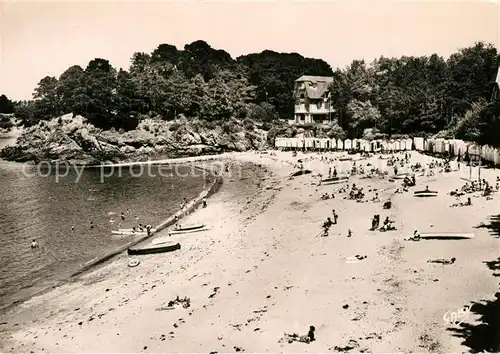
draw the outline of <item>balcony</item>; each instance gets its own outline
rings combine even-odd
[[[307,105],[303,103],[295,105],[295,114],[328,114],[335,111],[332,108],[330,111],[330,106],[328,102],[324,102],[320,104],[311,104]]]

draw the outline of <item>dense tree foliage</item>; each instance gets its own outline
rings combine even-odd
[[[478,42],[474,47],[462,49],[446,60],[436,54],[426,57],[379,58],[369,65],[362,61],[354,61],[344,70],[337,70],[334,74],[334,82],[331,87],[332,101],[338,113],[338,122],[351,137],[360,136],[366,128],[375,128],[384,133],[391,135],[396,134],[424,135],[435,134],[447,128],[449,135],[459,138],[479,140],[485,137],[491,127],[492,117],[497,111],[486,103],[491,99],[492,87],[500,61],[496,48]],[[496,139],[496,144],[500,144],[500,133]]]
[[[150,116],[170,120],[182,115],[188,117],[197,117],[208,121],[225,120],[232,118],[250,118],[257,121],[270,122],[293,113],[293,85],[296,78],[302,74],[332,75],[332,69],[322,60],[305,58],[297,54],[284,54],[267,51],[234,59],[226,51],[214,49],[204,41],[196,41],[179,50],[170,44],[161,44],[151,53],[134,53],[129,71],[113,68],[107,60],[99,58],[92,60],[85,69],[75,65],[69,68],[58,78],[44,77],[35,89],[34,101],[19,103],[17,110],[18,116],[29,123],[38,119],[46,119],[69,112],[84,115],[95,125],[107,129],[113,127],[128,130],[137,127],[139,117]]]
[[[1,95],[0,96],[0,113],[2,113],[9,114],[14,113],[14,106],[13,102],[5,95],[3,94]]]
[[[35,89],[34,101],[16,103],[16,114],[28,124],[69,112],[84,115],[96,126],[106,129],[113,127],[127,130],[134,129],[142,117],[158,117],[169,121],[182,115],[188,118],[195,117],[208,121],[228,121],[232,118],[248,119],[269,124],[280,118],[289,119],[293,117],[294,102],[293,91],[295,80],[302,75],[334,76],[331,88],[331,99],[336,111],[333,130],[340,135],[359,137],[366,133],[424,135],[430,135],[442,132],[456,137],[490,142],[497,137],[491,128],[498,125],[498,103],[490,103],[492,87],[500,59],[496,48],[482,43],[458,51],[446,60],[435,54],[423,57],[379,58],[369,64],[361,60],[355,60],[345,69],[333,71],[324,60],[306,58],[296,53],[278,53],[267,50],[257,54],[250,54],[233,59],[226,51],[213,48],[204,41],[196,41],[179,50],[173,45],[161,44],[151,53],[134,53],[129,71],[113,68],[106,59],[97,58],[88,63],[87,67],[72,66],[58,77],[44,77]],[[0,106],[5,107],[5,98],[0,97]]]

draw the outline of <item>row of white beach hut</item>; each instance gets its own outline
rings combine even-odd
[[[348,151],[350,150],[372,152],[381,150],[388,151],[396,151],[413,150],[413,139],[393,140],[388,141],[382,140],[372,140],[370,141],[362,139],[336,139],[314,138],[275,138],[275,147],[284,150],[294,150],[298,149],[305,150],[341,150]]]
[[[308,138],[275,138],[275,148],[282,150],[328,151],[338,150],[343,151],[376,152],[382,151],[387,152],[407,151],[413,150],[436,154],[465,157],[467,155],[472,158],[479,159],[492,163],[496,165],[500,164],[500,149],[494,148],[490,146],[481,146],[477,144],[455,139],[425,139],[422,137],[415,137],[411,139],[380,140],[348,139]]]

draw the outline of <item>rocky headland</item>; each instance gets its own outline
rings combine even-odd
[[[89,123],[85,117],[67,114],[23,129],[15,144],[0,151],[0,157],[10,161],[24,162],[35,161],[65,162],[86,165],[144,160],[163,157],[170,158],[214,154],[231,151],[245,151],[265,147],[267,143],[267,132],[251,122],[244,122],[234,119],[223,123],[181,118],[173,121],[166,121],[158,119],[146,119],[140,122],[137,128],[130,131],[102,130]]]

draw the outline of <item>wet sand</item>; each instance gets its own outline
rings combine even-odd
[[[328,351],[409,352],[460,352],[481,349],[470,340],[481,328],[481,306],[476,304],[461,326],[447,324],[443,318],[447,312],[456,311],[476,300],[494,301],[499,282],[484,262],[498,259],[499,242],[487,228],[473,228],[481,222],[488,224],[488,216],[500,214],[499,195],[495,194],[493,200],[472,196],[473,207],[450,208],[456,198],[445,194],[465,183],[460,177],[468,177],[468,170],[417,179],[417,185],[408,193],[393,195],[399,184],[385,180],[351,178],[351,182],[368,190],[376,188],[382,201],[359,203],[344,199],[336,192],[336,199],[320,200],[321,193],[333,193],[340,185],[317,185],[317,172],[328,174],[328,166],[317,159],[304,163],[314,173],[289,180],[288,175],[295,170],[291,164],[300,157],[310,159],[314,154],[296,156],[285,152],[275,156],[250,153],[235,155],[236,161],[263,165],[243,168],[242,176],[226,176],[221,191],[208,199],[208,207],[189,215],[185,223],[204,222],[210,225],[210,231],[171,236],[172,240],[181,243],[182,249],[176,252],[138,257],[140,265],[134,268],[127,267],[129,256],[121,255],[108,264],[50,292],[29,300],[0,318],[0,350],[6,352],[207,352],[324,352]],[[473,240],[423,240],[419,242],[404,241],[416,229],[423,232],[455,231],[475,233]],[[310,324],[316,327],[316,340],[310,344],[279,342],[284,332],[306,334]],[[372,215],[377,213],[396,221],[397,230],[389,232],[369,231]],[[331,214],[335,208],[339,216],[338,224],[332,226],[328,237],[319,237],[322,222]],[[427,186],[440,192],[437,198],[414,198],[411,192]],[[164,304],[178,296],[190,298],[190,306],[165,309]],[[430,259],[456,257],[456,263],[449,265],[427,263]],[[494,184],[497,171],[484,169],[482,176]],[[367,255],[363,260],[346,263],[346,256]],[[383,211],[381,202],[392,197],[393,207]],[[413,152],[414,162],[430,159]],[[352,230],[352,237],[347,237],[348,228]],[[374,158],[372,164],[383,163]],[[367,192],[368,200],[375,192]]]

